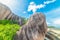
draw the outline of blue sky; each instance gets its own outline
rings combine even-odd
[[[60,0],[3,0],[5,1],[0,0],[0,2],[8,6],[12,11],[14,13],[19,16],[26,17],[24,18],[29,18],[33,13],[37,12],[41,12],[46,15],[46,20],[48,25],[59,27],[60,25]]]

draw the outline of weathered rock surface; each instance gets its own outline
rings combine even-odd
[[[40,13],[38,13],[40,14],[37,13],[33,14],[25,25],[23,26],[22,27],[19,31],[18,30],[15,36],[14,35],[14,40],[44,40],[46,32],[47,32],[47,26],[44,14]]]
[[[13,13],[12,12],[6,5],[0,3],[0,20],[4,20],[5,19],[15,21],[17,21],[19,25],[22,25],[23,23],[23,18],[18,16]]]

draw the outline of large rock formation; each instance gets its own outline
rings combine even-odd
[[[45,36],[45,35],[47,32],[47,26],[45,18],[45,16],[41,13],[37,14],[39,13],[36,13],[32,15],[28,21],[23,27],[22,25],[22,28],[18,31],[17,32],[14,38],[14,40],[44,40]]]
[[[18,16],[13,13],[12,12],[7,6],[0,3],[0,20],[6,20],[4,19],[8,20],[17,21],[18,23],[18,24],[22,25],[23,23],[23,18]]]

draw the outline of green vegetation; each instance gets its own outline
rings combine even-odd
[[[26,24],[28,20],[26,18],[22,18],[23,24],[22,25]]]
[[[53,26],[48,26],[48,28],[56,28]]]
[[[6,20],[0,20],[0,24],[5,24],[3,25],[8,24],[17,24],[17,22],[16,21]]]
[[[13,38],[17,31],[19,30],[20,26],[14,22],[7,20],[0,20],[0,40],[13,40]]]

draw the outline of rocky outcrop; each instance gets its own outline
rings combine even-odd
[[[22,25],[22,28],[18,31],[17,32],[14,38],[14,40],[44,40],[46,32],[47,32],[47,26],[44,14],[40,13],[36,13],[32,15],[28,21],[23,27]]]
[[[4,19],[8,20],[17,21],[19,25],[22,25],[23,23],[23,18],[18,16],[13,13],[12,12],[7,6],[0,3],[0,20],[6,20]]]
[[[5,19],[7,15],[9,15],[11,11],[10,10],[8,7],[0,3],[0,20],[1,20]]]

